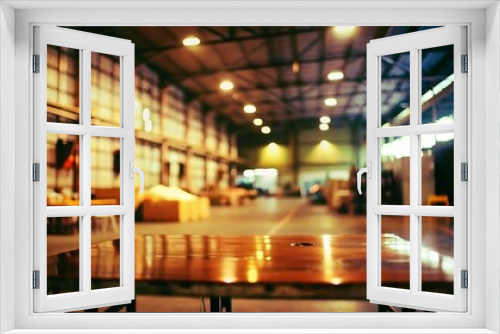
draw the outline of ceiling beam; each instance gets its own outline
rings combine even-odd
[[[293,59],[292,61],[284,60],[286,61],[281,61],[272,63],[256,64],[231,67],[225,68],[209,69],[205,71],[199,71],[187,73],[173,73],[170,75],[179,80],[185,80],[194,78],[200,76],[210,76],[216,74],[220,72],[228,72],[249,71],[254,70],[273,69],[279,67],[291,67],[293,63]],[[302,59],[300,63],[302,65],[306,64],[324,62],[334,60],[344,60],[344,54],[338,54],[340,55],[335,55],[317,58]],[[363,58],[366,56],[365,52],[359,52],[359,53],[351,55],[351,60],[355,58]]]
[[[201,41],[200,46],[211,46],[223,44],[240,42],[256,40],[260,39],[264,39],[267,37],[279,37],[314,32],[324,29],[324,27],[309,27],[307,28],[303,28],[292,31],[273,31],[270,35],[266,34],[255,33],[255,32],[251,35],[235,37],[228,36],[206,41]],[[136,53],[161,53],[172,50],[186,48],[179,39],[179,43],[175,44],[162,45],[153,47],[149,47],[141,48],[136,49]]]
[[[389,36],[391,32],[392,27],[380,27],[376,28],[375,33],[373,37],[373,39],[378,39],[384,37]],[[366,75],[366,71],[367,63],[366,56],[363,62],[363,66],[361,66],[358,72],[358,76],[360,76],[364,74]],[[352,97],[352,95],[348,102],[345,105],[343,109],[344,114],[351,104]],[[357,91],[361,88],[359,82],[356,86],[355,91]],[[363,109],[364,110],[361,106],[360,109],[360,113]],[[408,79],[406,80],[410,80],[408,74]],[[383,78],[382,76],[382,80],[386,80]]]

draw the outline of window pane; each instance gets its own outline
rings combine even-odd
[[[422,205],[449,206],[454,206],[454,133],[445,133],[434,135],[422,135],[420,139],[422,152],[421,172],[422,188]]]
[[[79,157],[79,136],[47,133],[47,206],[76,206],[80,205],[79,200],[79,178],[80,174]]]
[[[47,295],[81,291],[79,279],[80,267],[79,255],[80,251],[80,217],[52,217],[47,219]]]
[[[91,72],[91,125],[120,127],[120,122],[121,99],[120,96],[120,57],[95,52],[91,52],[92,71]]]
[[[380,139],[381,147],[381,205],[410,205],[410,136],[404,136],[402,137],[389,137]]]
[[[438,123],[452,123],[454,119],[454,73],[453,69],[454,63],[454,54],[453,45],[439,47],[421,50],[421,92],[422,96],[421,99],[422,109],[421,124]]]
[[[380,93],[381,126],[400,126],[409,124],[410,106],[410,52],[390,55],[380,57],[381,74]]]
[[[91,137],[91,181],[92,205],[120,205],[120,164],[121,160],[120,151],[120,144],[121,140],[119,138],[97,137]]]
[[[80,74],[79,58],[80,50],[50,45],[47,45],[47,122],[78,124],[80,120],[79,102],[80,96],[79,95],[80,86],[79,82]]]
[[[120,232],[121,216],[98,216],[92,217],[91,224],[91,290],[120,286]]]
[[[422,268],[422,291],[442,293],[453,294],[454,260],[454,221],[452,217],[421,217],[421,224],[422,246],[421,250]]]
[[[409,241],[410,235],[410,217],[406,216],[381,216],[381,286],[386,287],[390,287],[404,289],[410,289],[410,245]]]

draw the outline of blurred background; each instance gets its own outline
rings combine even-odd
[[[74,29],[131,40],[135,45],[135,165],[145,171],[145,194],[136,194],[136,312],[199,312],[207,309],[214,296],[232,298],[232,312],[377,312],[377,306],[366,302],[366,196],[356,193],[356,171],[366,165],[366,45],[370,40],[434,28],[430,27],[70,27]],[[47,52],[47,122],[80,124],[80,51],[51,45]],[[453,123],[453,46],[422,50],[422,123]],[[79,147],[80,136],[47,134],[47,205],[79,205],[80,179]],[[423,290],[453,294],[453,219],[427,217],[422,219]],[[49,293],[77,292],[80,217],[48,218]],[[422,205],[453,205],[453,138],[453,134],[422,135],[421,201]],[[120,127],[120,58],[92,52],[91,93],[92,125]],[[409,124],[409,53],[381,57],[381,126],[403,126]],[[120,216],[92,217],[92,280],[94,289],[120,285]],[[93,136],[91,143],[91,181],[92,205],[120,205],[120,139]],[[382,217],[383,244],[382,285],[408,289],[409,279],[409,217]],[[409,205],[409,136],[381,139],[382,175],[381,204]]]

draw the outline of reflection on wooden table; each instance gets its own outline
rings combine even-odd
[[[156,285],[159,290],[151,293],[201,295],[209,292],[245,295],[261,294],[277,295],[280,287],[307,287],[316,291],[304,293],[309,297],[314,296],[328,297],[337,296],[338,288],[349,289],[342,294],[343,297],[361,298],[365,297],[366,271],[366,239],[365,235],[351,236],[328,235],[306,237],[307,236],[257,236],[251,237],[153,235],[149,236],[136,236],[135,266],[137,291],[141,293],[141,285],[151,287]],[[397,263],[409,262],[409,242],[393,234],[385,234],[382,240],[384,260],[392,268],[382,280],[393,282],[395,286],[408,284],[408,265],[401,266]],[[115,240],[92,245],[92,279],[103,281],[119,279],[119,241]],[[428,284],[438,285],[437,291],[449,293],[453,280],[453,270],[449,271],[449,262],[453,263],[453,257],[433,252],[431,256],[423,257],[423,270]],[[72,275],[69,269],[61,270],[60,265],[78,267],[78,251],[73,251],[49,257],[49,276],[56,279],[76,279],[79,274]],[[281,291],[295,297],[300,296],[300,292],[285,290]],[[254,286],[260,286],[260,290],[244,290]],[[172,290],[168,285],[177,286]]]

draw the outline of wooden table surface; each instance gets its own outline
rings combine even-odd
[[[210,295],[264,298],[269,297],[294,298],[366,298],[366,235],[280,236],[205,236],[154,235],[150,236],[135,236],[136,292],[169,295]],[[384,234],[382,241],[383,272],[382,282],[390,282],[392,286],[407,286],[409,281],[409,242],[392,234]],[[106,285],[119,279],[119,242],[107,241],[92,246],[92,280]],[[430,250],[432,256],[423,256],[423,274],[427,283],[447,291],[452,287],[453,278],[452,257]],[[76,281],[70,267],[78,268],[78,250],[49,257],[48,273],[51,278]],[[67,266],[64,271],[61,265]]]

